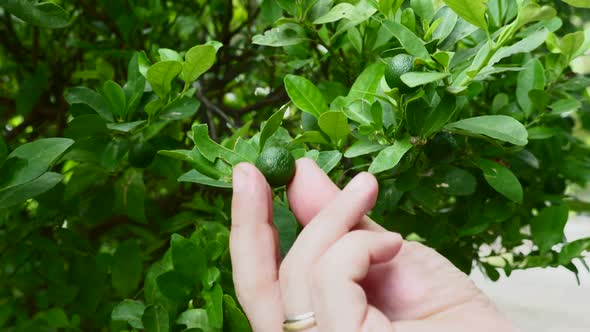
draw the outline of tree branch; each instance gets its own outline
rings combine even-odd
[[[235,127],[235,123],[234,119],[229,116],[219,107],[209,100],[199,88],[198,89],[197,87],[196,92],[197,99],[203,103],[207,109],[214,112],[233,127]]]

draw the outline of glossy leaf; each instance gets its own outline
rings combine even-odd
[[[99,115],[109,122],[113,122],[113,114],[109,111],[109,107],[107,103],[102,96],[94,91],[84,87],[78,87],[69,89],[65,92],[64,97],[68,103],[72,105],[77,104],[83,104],[87,105],[97,112],[98,116]]]
[[[430,55],[423,43],[414,33],[404,26],[394,21],[388,20],[384,20],[382,23],[384,28],[392,35],[399,40],[402,46],[409,54],[421,59],[426,60],[430,59]]]
[[[101,93],[111,113],[117,116],[122,116],[126,115],[126,108],[127,106],[126,101],[126,97],[122,87],[113,81],[106,81],[101,89]]]
[[[564,228],[568,220],[568,208],[564,205],[558,205],[556,206],[547,207],[540,211],[538,215],[531,220],[531,233],[534,241],[543,255],[551,249],[553,245],[560,243],[563,239],[564,233]]]
[[[64,28],[70,25],[70,19],[68,14],[62,7],[52,2],[46,2],[36,3],[25,0],[0,0],[0,6],[13,15],[28,23],[42,28],[57,29]]]
[[[15,149],[8,155],[7,160],[0,169],[2,176],[0,180],[0,191],[23,184],[33,180],[39,177],[51,167],[65,151],[73,145],[74,141],[70,139],[62,138],[46,138],[22,145]]]
[[[292,213],[287,207],[275,202],[273,206],[273,222],[278,232],[279,238],[280,249],[281,257],[285,257],[290,248],[291,248],[297,237],[297,232],[299,225],[297,221]]]
[[[347,150],[343,156],[350,159],[380,151],[386,147],[383,145],[364,140],[360,140],[351,145]]]
[[[352,100],[360,100],[365,101],[368,103],[374,103],[377,91],[384,76],[385,68],[385,64],[381,62],[377,62],[364,69],[362,73],[357,78],[351,88],[348,97]]]
[[[316,160],[317,164],[326,174],[330,173],[338,164],[342,158],[342,154],[338,151],[321,151],[318,156]]]
[[[216,58],[216,49],[210,45],[197,45],[185,53],[185,61],[182,66],[182,70],[180,77],[182,80],[189,83],[197,80],[200,76],[206,72],[214,65]]]
[[[475,162],[482,171],[486,180],[495,190],[509,199],[517,203],[521,203],[523,200],[523,189],[521,184],[517,177],[507,168],[496,162],[485,159],[477,159]]]
[[[259,151],[263,150],[266,142],[277,130],[281,126],[287,107],[283,107],[277,112],[272,115],[268,120],[262,129],[260,136],[259,143]]]
[[[410,87],[415,87],[427,84],[438,81],[451,75],[447,73],[429,72],[411,72],[401,76],[401,80]]]
[[[223,290],[219,284],[215,284],[213,288],[209,290],[203,292],[203,298],[205,301],[205,308],[207,312],[209,325],[214,328],[223,328]]]
[[[170,330],[169,321],[169,317],[168,313],[164,307],[156,304],[148,306],[145,310],[142,317],[142,321],[145,331],[146,332],[167,332]]]
[[[519,73],[516,94],[518,102],[520,106],[527,116],[531,115],[534,109],[533,103],[529,97],[529,92],[533,90],[543,90],[545,86],[545,82],[544,69],[539,60],[534,59],[527,63],[524,70]]]
[[[327,104],[321,91],[310,81],[303,77],[294,75],[287,75],[284,80],[286,90],[290,98],[297,107],[303,111],[313,115],[317,118],[319,118],[321,114],[328,110]]]
[[[485,17],[487,8],[486,5],[486,1],[482,0],[472,0],[468,1],[458,0],[444,0],[444,3],[447,5],[461,17],[470,23],[482,29],[483,30],[487,30],[488,24]]]
[[[347,118],[345,114],[341,112],[335,112],[331,111],[322,114],[319,118],[318,123],[322,131],[326,134],[335,142],[339,140],[347,137],[350,131]]]
[[[223,188],[232,188],[232,184],[230,182],[226,182],[219,180],[214,179],[203,174],[196,170],[192,170],[179,177],[178,180],[180,182],[190,182],[209,186]]]
[[[218,158],[222,159],[234,166],[241,162],[245,162],[249,159],[216,143],[209,137],[207,125],[201,124],[193,127],[193,139],[196,146],[202,155],[210,161],[213,162]]]
[[[146,77],[151,86],[153,90],[162,100],[166,99],[172,88],[171,84],[174,78],[180,74],[183,69],[183,67],[181,63],[177,61],[162,61],[157,63],[156,63],[149,68],[146,74]]]
[[[207,258],[203,249],[198,246],[193,240],[187,239],[177,234],[173,234],[170,241],[171,245],[172,262],[175,270],[190,277],[192,279],[201,279],[205,277],[207,262]]]
[[[528,134],[526,128],[518,121],[511,117],[499,115],[483,116],[463,120],[449,124],[445,128],[449,130],[470,135],[483,135],[498,140],[521,146],[527,145],[528,139]]]
[[[0,209],[2,209],[21,203],[31,198],[33,198],[51,189],[61,182],[63,178],[61,174],[49,172],[42,175],[36,179],[7,189],[0,190]]]
[[[133,300],[127,299],[121,302],[115,306],[111,314],[111,318],[116,321],[124,321],[128,323],[131,327],[138,329],[143,329],[142,316],[145,309],[145,305],[141,302]]]
[[[224,319],[224,324],[228,325],[229,331],[236,332],[251,332],[252,329],[247,318],[237,305],[235,300],[230,296],[224,293],[223,297]]]
[[[307,40],[304,29],[297,24],[291,23],[284,23],[275,28],[267,31],[262,34],[256,35],[252,38],[252,42],[259,45],[275,47],[282,47],[296,45],[301,43]]]
[[[369,168],[369,173],[377,174],[389,170],[393,168],[400,162],[403,157],[413,146],[409,138],[406,138],[402,140],[397,140],[394,144],[382,150],[373,161]]]
[[[112,275],[112,283],[114,288],[123,296],[131,296],[132,294],[137,288],[142,277],[143,267],[141,254],[139,246],[135,240],[129,240],[128,241],[121,243],[113,256]]]
[[[205,332],[210,332],[214,331],[212,326],[210,325],[207,312],[205,309],[190,309],[180,314],[176,321],[177,324],[184,325],[189,329],[200,329]]]

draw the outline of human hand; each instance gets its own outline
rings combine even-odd
[[[375,330],[403,332],[462,330],[510,331],[510,324],[498,314],[483,294],[476,289],[466,276],[454,268],[452,264],[432,250],[415,243],[406,243],[399,257],[391,260],[399,248],[400,241],[397,235],[386,232],[379,226],[363,216],[374,204],[377,189],[374,177],[365,174],[354,180],[342,193],[311,160],[299,160],[297,173],[288,191],[291,207],[299,221],[306,227],[283,262],[279,262],[277,231],[272,224],[271,191],[261,174],[249,164],[236,167],[237,181],[248,180],[243,183],[236,183],[232,214],[231,252],[234,269],[234,280],[239,299],[255,331],[279,331],[284,317],[311,311],[316,312],[319,331],[345,330],[352,331]],[[352,188],[355,183],[360,184],[357,189]],[[350,232],[353,227],[359,230]]]

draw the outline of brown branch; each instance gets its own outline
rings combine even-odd
[[[198,100],[202,102],[208,110],[215,112],[217,114],[233,127],[235,127],[235,123],[234,119],[229,116],[219,107],[212,102],[204,95],[203,91],[197,88],[196,91],[196,95]]]
[[[223,107],[229,112],[239,114],[243,114],[249,112],[271,106],[278,106],[285,103],[289,100],[287,93],[283,86],[281,86],[264,98],[252,104],[240,109],[238,109],[227,107]]]

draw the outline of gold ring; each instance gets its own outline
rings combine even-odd
[[[300,331],[316,326],[316,322],[315,315],[312,311],[308,313],[304,314],[291,318],[289,318],[283,322],[283,331],[288,332],[295,332]]]

